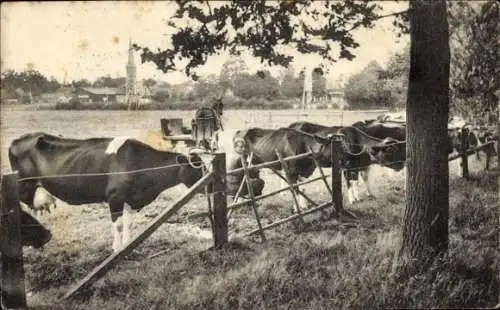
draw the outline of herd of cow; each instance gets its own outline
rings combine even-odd
[[[114,235],[113,250],[117,251],[130,240],[131,220],[132,213],[151,203],[162,191],[181,183],[190,187],[202,177],[202,170],[192,162],[202,162],[198,154],[185,154],[172,151],[161,151],[134,139],[93,138],[80,140],[59,137],[40,132],[23,135],[12,142],[9,149],[9,158],[12,170],[19,172],[19,200],[34,210],[46,209],[55,204],[55,197],[72,205],[95,203],[108,203],[110,211]],[[354,123],[348,126],[325,126],[308,122],[296,122],[285,128],[273,129],[251,128],[237,131],[233,137],[234,151],[241,156],[251,157],[253,165],[312,151],[315,160],[308,157],[288,162],[287,166],[288,174],[292,183],[311,176],[316,168],[315,161],[322,167],[331,167],[332,134],[343,134],[341,163],[347,183],[349,201],[354,202],[359,199],[355,186],[358,179],[364,181],[369,195],[373,196],[368,181],[369,165],[376,164],[398,171],[404,168],[406,156],[406,127],[404,123],[392,122],[382,119],[373,119]],[[50,232],[37,222],[29,213],[22,211],[21,218],[23,244],[40,248],[51,239]],[[461,150],[460,130],[450,129],[448,151]],[[491,135],[478,135],[471,131],[471,136],[479,143],[492,138]],[[241,160],[228,162],[227,169],[233,169],[241,166]],[[279,161],[272,169],[282,170]],[[228,183],[229,194],[235,193]],[[262,190],[263,181],[260,188],[256,190],[258,195]],[[241,181],[243,175],[235,181]]]

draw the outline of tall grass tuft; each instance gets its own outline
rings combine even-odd
[[[499,272],[497,176],[480,172],[471,180],[458,179],[451,182],[450,235],[450,247],[447,255],[436,258],[428,270],[415,274],[408,278],[401,278],[391,273],[393,258],[400,241],[400,228],[405,199],[389,199],[382,197],[375,202],[366,201],[354,209],[362,218],[362,226],[342,229],[332,221],[322,221],[313,229],[306,229],[290,234],[284,227],[269,233],[269,240],[263,244],[246,241],[235,243],[220,251],[207,250],[201,251],[190,247],[191,242],[187,241],[164,255],[149,260],[143,256],[136,260],[124,262],[86,292],[85,298],[59,303],[54,297],[63,294],[74,274],[67,274],[52,281],[61,281],[59,286],[53,282],[45,291],[40,285],[36,300],[55,304],[62,309],[295,309],[377,309],[400,308],[471,308],[495,306],[498,302]],[[62,262],[67,253],[60,251],[45,257],[41,264],[48,266]],[[32,280],[46,279],[43,274],[53,272],[54,268],[46,270],[39,266]],[[72,268],[88,268],[88,263],[96,261],[78,258]]]

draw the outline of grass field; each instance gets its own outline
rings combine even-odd
[[[257,239],[233,237],[230,246],[220,252],[206,251],[212,244],[209,222],[205,220],[185,221],[181,215],[181,223],[166,223],[132,254],[77,299],[61,302],[60,297],[79,279],[110,254],[111,242],[110,218],[107,210],[100,205],[70,206],[58,202],[58,209],[39,218],[54,234],[53,240],[41,251],[25,249],[25,264],[29,306],[35,309],[363,309],[495,306],[498,301],[498,226],[498,174],[482,172],[484,163],[471,156],[470,163],[473,178],[469,181],[459,178],[458,161],[450,163],[450,255],[425,274],[418,274],[407,280],[396,279],[389,274],[392,259],[399,242],[400,227],[404,208],[404,177],[402,173],[392,174],[377,165],[372,168],[371,179],[377,199],[345,206],[360,217],[360,223],[354,227],[342,226],[337,221],[310,217],[304,227],[285,225],[268,233],[268,241],[262,245]],[[159,129],[159,119],[163,117],[182,117],[186,120],[192,118],[193,112],[144,111],[140,112],[112,111],[36,111],[23,108],[2,109],[1,140],[2,172],[9,170],[6,158],[8,143],[22,134],[35,131],[44,131],[69,137],[80,137],[137,135],[147,129]],[[224,116],[226,131],[223,141],[227,148],[233,130],[255,125],[267,127],[285,126],[300,119],[332,124],[349,124],[375,115],[347,112],[341,117],[320,110],[301,115],[292,111],[252,111],[227,111]],[[134,223],[135,233],[186,189],[182,184],[165,192],[136,216]],[[277,196],[264,201],[260,209],[266,223],[289,214],[290,197]],[[255,228],[256,224],[249,209],[236,213],[230,227],[231,236]],[[179,214],[184,215],[207,208],[203,196],[196,196]],[[319,202],[330,198],[319,182],[307,187],[307,192]],[[278,187],[278,182],[271,181],[268,190]],[[164,250],[163,255],[153,255]]]

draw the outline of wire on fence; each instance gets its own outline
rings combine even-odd
[[[373,163],[368,165],[356,167],[357,168],[341,168],[342,171],[353,171],[366,169],[370,167],[371,165],[376,164],[380,164],[375,162]],[[405,163],[406,161],[407,160],[403,160],[401,161],[397,161],[386,163],[385,162],[383,166],[387,166],[391,164],[401,163]]]
[[[32,180],[49,179],[58,178],[81,177],[91,177],[113,175],[134,174],[139,173],[166,169],[183,166],[187,166],[188,165],[199,170],[202,166],[204,161],[195,161],[189,163],[168,165],[141,169],[126,171],[111,172],[95,173],[70,174],[53,175],[39,176],[27,177],[19,179],[18,182],[23,182]],[[202,165],[200,167],[191,165],[194,163],[201,163]]]

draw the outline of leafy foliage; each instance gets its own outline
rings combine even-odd
[[[240,57],[235,57],[228,60],[224,63],[220,73],[220,85],[223,90],[232,89],[235,87],[234,80],[235,75],[249,72],[247,66],[244,60]]]
[[[484,122],[494,122],[497,116],[498,102],[494,93],[500,89],[500,68],[498,64],[500,60],[500,26],[498,22],[499,4],[493,1],[486,2],[476,6],[469,2],[462,1],[450,3],[449,9],[452,55],[451,63],[452,67],[450,83],[453,107],[457,112],[470,119],[480,119]]]
[[[75,81],[74,79],[71,84],[74,88],[87,87],[91,86],[92,85],[91,82],[86,79],[82,79]]]
[[[96,79],[96,80],[92,85],[92,86],[97,87],[103,87],[118,88],[125,85],[126,83],[126,78],[124,77],[113,78],[109,76],[103,76],[105,77],[100,77]]]
[[[22,72],[18,72],[11,70],[7,70],[6,72],[2,72],[1,85],[2,93],[9,97],[18,97],[30,92],[35,97],[47,92],[52,92],[58,89],[60,85],[55,79],[48,79],[38,71],[30,69]]]
[[[383,89],[381,90],[385,95],[389,106],[395,108],[400,109],[405,107],[407,98],[408,81],[409,73],[410,45],[408,45],[401,51],[396,53],[389,59],[386,70],[381,73],[379,77],[381,80],[379,85]]]
[[[192,70],[206,63],[208,55],[215,54],[227,49],[232,55],[240,55],[242,51],[249,48],[253,55],[269,65],[277,65],[288,66],[293,58],[283,47],[287,46],[305,54],[316,53],[328,61],[335,61],[340,58],[352,60],[354,56],[352,51],[360,45],[352,38],[352,30],[359,27],[372,27],[375,20],[379,18],[380,6],[374,2],[364,1],[327,1],[315,2],[308,0],[274,2],[259,0],[257,1],[232,1],[224,2],[202,1],[177,1],[178,8],[174,16],[169,22],[169,26],[176,30],[171,39],[171,47],[155,51],[134,45],[135,48],[142,51],[141,58],[143,62],[150,61],[156,64],[157,68],[165,72],[180,70],[178,62],[183,60],[187,62],[184,68],[186,74],[196,80],[199,76]],[[334,44],[338,44],[339,52],[334,54]]]
[[[348,80],[345,86],[345,98],[351,108],[364,108],[378,106],[388,106],[389,103],[387,94],[383,91],[381,82],[380,81],[380,76],[383,71],[382,67],[375,61],[372,61],[360,72],[351,76]]]
[[[263,97],[269,100],[279,98],[279,86],[278,82],[267,70],[261,73],[257,73],[253,75],[246,73],[242,73],[235,76],[234,85],[234,90],[233,88],[234,95],[247,99],[254,97]]]

